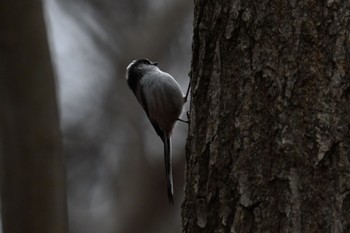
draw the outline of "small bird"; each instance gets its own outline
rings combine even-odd
[[[173,197],[172,157],[171,156],[171,140],[170,138],[175,124],[182,112],[183,106],[188,96],[184,97],[179,85],[173,77],[169,74],[160,70],[157,66],[158,62],[152,62],[149,60],[144,58],[132,61],[126,68],[126,77],[128,85],[133,92],[145,112],[156,132],[163,142],[164,144],[164,156],[168,198],[170,204],[174,204]]]

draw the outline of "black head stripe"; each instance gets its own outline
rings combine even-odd
[[[128,68],[128,84],[131,90],[135,93],[136,91],[137,86],[145,72],[145,65],[155,65],[155,63],[153,63],[149,60],[144,58],[143,59],[139,59],[130,64]]]
[[[127,80],[129,88],[135,93],[136,93],[137,86],[142,76],[142,74],[139,70],[135,69],[130,69],[129,72],[128,76],[128,80]]]
[[[142,106],[144,109],[148,117],[149,117],[149,111],[145,95],[142,87],[140,90],[140,98],[141,102],[140,100]]]

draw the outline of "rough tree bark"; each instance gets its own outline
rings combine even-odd
[[[54,77],[51,63],[41,1],[35,0],[13,0],[0,2],[0,139],[1,171],[1,208],[3,233],[62,233],[67,232],[67,223],[65,190],[63,157],[55,93]]]
[[[335,0],[319,1],[315,0],[289,1],[268,0],[254,1],[228,0],[224,1],[206,0],[195,0],[193,41],[191,121],[187,146],[186,184],[182,215],[183,231],[187,233],[194,232],[269,232],[273,233],[294,232],[350,232],[350,41],[350,0]]]

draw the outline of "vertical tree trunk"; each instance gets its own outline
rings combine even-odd
[[[51,63],[41,1],[35,0],[13,0],[0,2],[0,118],[1,192],[1,206],[3,233],[66,233],[67,225],[63,156],[56,101],[54,79]]]
[[[350,232],[350,46],[349,25],[350,5],[349,0],[329,1],[306,0],[298,1],[282,1],[272,0],[252,1],[228,0],[224,1],[196,0],[195,4],[192,71],[192,88],[191,121],[187,146],[186,185],[182,216],[183,232],[269,232],[274,233],[293,232]]]

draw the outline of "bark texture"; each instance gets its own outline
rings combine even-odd
[[[63,156],[56,101],[54,79],[44,21],[41,1],[35,0],[13,0],[0,2],[0,144],[1,166],[1,195],[2,233],[63,233],[67,231],[67,222],[65,190]]]
[[[289,1],[269,0],[255,1],[227,0],[223,1],[205,0],[195,0],[192,75],[191,120],[187,147],[186,184],[182,215],[183,231],[187,233],[202,232],[269,232],[273,233],[350,232],[350,41],[349,30],[350,0],[335,0],[319,1],[315,0]]]

